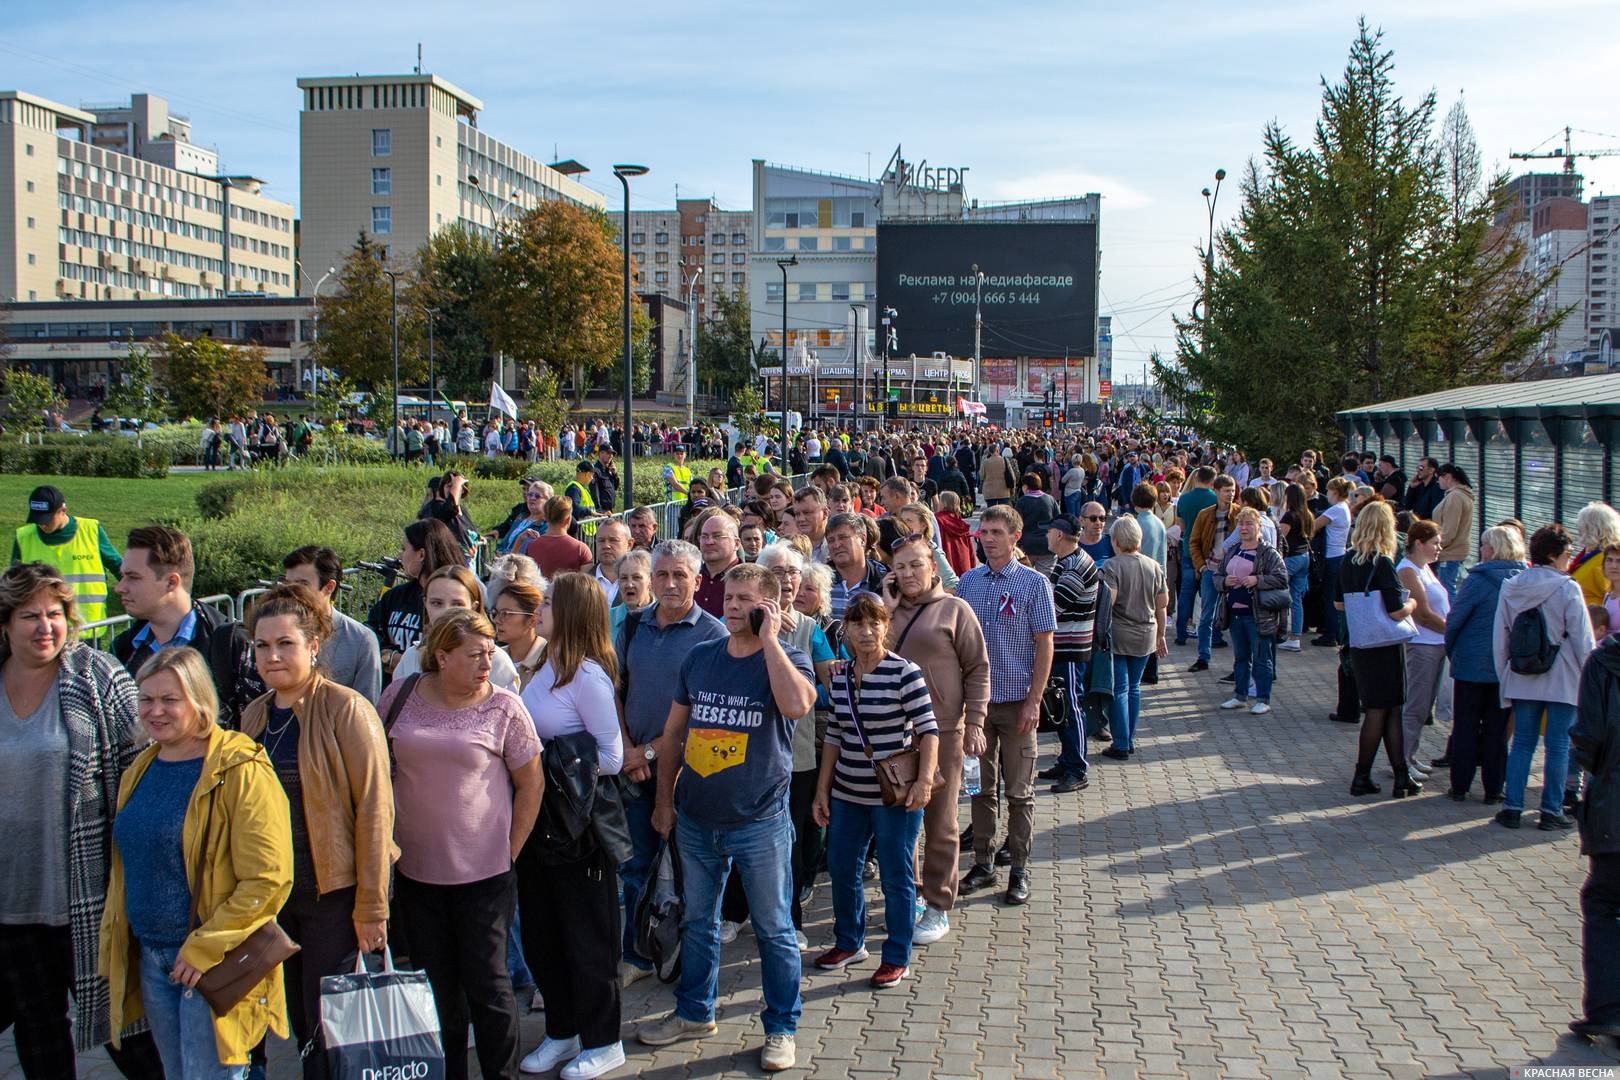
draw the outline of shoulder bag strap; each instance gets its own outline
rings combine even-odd
[[[873,751],[860,720],[856,703],[857,698],[853,686],[853,679],[851,671],[855,661],[850,660],[844,669],[844,687],[847,701],[852,721],[865,753],[869,761],[873,759]]]
[[[923,609],[937,601],[937,597],[923,604],[919,605],[917,610],[902,632],[892,651],[898,654],[905,641],[921,615]]]
[[[642,613],[641,609],[628,611],[623,626],[625,649],[623,669],[619,673],[619,688],[618,695],[621,703],[627,699],[629,682],[628,676],[630,664],[630,656],[634,638],[639,629]]]
[[[412,693],[422,673],[418,672],[411,675],[406,678],[391,704],[384,720],[383,729],[386,738],[390,733]]]

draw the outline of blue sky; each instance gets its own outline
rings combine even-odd
[[[1319,79],[1340,73],[1360,14],[1385,31],[1403,94],[1438,93],[1440,115],[1460,96],[1468,107],[1488,166],[1557,170],[1560,162],[1511,162],[1507,153],[1547,142],[1567,124],[1578,129],[1576,148],[1620,148],[1620,52],[1612,0],[1566,0],[1548,7],[1515,0],[1408,0],[1371,7],[1312,0],[1210,3],[979,2],[897,0],[870,6],[724,2],[496,3],[189,0],[64,0],[47,6],[9,1],[0,49],[0,84],[73,104],[115,101],[139,90],[161,94],[191,119],[197,141],[218,147],[226,168],[265,177],[276,196],[298,202],[298,76],[409,71],[422,42],[425,66],[485,101],[482,128],[537,157],[574,157],[594,169],[586,182],[619,198],[608,165],[632,159],[652,167],[635,189],[637,208],[672,206],[675,195],[714,195],[727,209],[749,206],[751,158],[863,176],[881,169],[898,142],[912,159],[970,167],[968,196],[998,200],[1102,192],[1102,313],[1115,315],[1115,379],[1137,376],[1150,349],[1170,346],[1172,312],[1185,312],[1207,212],[1199,192],[1220,166],[1236,177],[1270,119],[1305,139],[1320,104]],[[1589,194],[1620,192],[1620,157],[1580,162]],[[1222,219],[1237,205],[1230,180],[1217,207]]]

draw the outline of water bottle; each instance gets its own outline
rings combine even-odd
[[[981,788],[981,768],[979,756],[967,756],[964,760],[964,766],[962,786],[962,793],[970,797],[979,795]]]

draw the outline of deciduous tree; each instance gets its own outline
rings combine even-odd
[[[246,412],[263,400],[271,384],[265,365],[266,351],[260,346],[235,347],[223,344],[210,337],[183,338],[171,332],[164,336],[159,346],[157,361],[158,377],[170,400],[172,414],[178,417],[193,416],[204,419]]]
[[[436,232],[418,252],[415,284],[411,293],[411,303],[419,309],[433,308],[434,377],[443,395],[474,400],[487,394],[493,373],[488,296],[495,278],[495,251],[487,238],[458,224]],[[425,332],[419,339],[425,368],[427,343]]]
[[[734,391],[753,382],[755,375],[750,329],[750,313],[748,293],[744,289],[730,295],[717,291],[712,297],[713,315],[706,323],[699,326],[697,338],[697,366],[700,385],[712,387],[714,392],[723,399],[729,398]]]

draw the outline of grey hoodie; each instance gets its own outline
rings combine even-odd
[[[1502,584],[1491,638],[1503,705],[1510,705],[1515,699],[1577,704],[1582,666],[1594,647],[1594,638],[1581,589],[1570,576],[1550,566],[1533,566]],[[1521,612],[1534,607],[1542,608],[1551,640],[1560,646],[1550,671],[1532,676],[1511,671],[1507,654],[1509,632],[1514,618]]]

